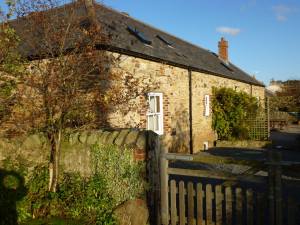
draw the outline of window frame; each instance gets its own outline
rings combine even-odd
[[[210,95],[206,94],[205,96],[204,94],[204,116],[209,117],[210,115]]]
[[[148,93],[147,94],[147,98],[148,106],[146,115],[147,117],[147,130],[151,130],[151,129],[148,128],[150,127],[149,120],[149,116],[158,116],[158,124],[160,129],[156,130],[152,130],[154,132],[158,134],[159,135],[163,135],[164,131],[164,129],[163,124],[164,126],[163,119],[163,93],[157,92],[150,92]],[[150,97],[159,97],[159,112],[150,112]],[[155,99],[155,107],[157,107],[157,103]]]

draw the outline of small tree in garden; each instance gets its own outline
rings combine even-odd
[[[249,125],[246,120],[251,117],[255,117],[259,109],[259,104],[256,98],[251,96],[244,92],[238,92],[230,88],[214,88],[213,91],[214,96],[213,101],[212,107],[213,117],[212,127],[218,133],[218,138],[223,140],[238,139],[248,139],[249,137],[248,133],[249,129]]]
[[[125,102],[137,96],[147,88],[142,89],[137,85],[138,81],[129,73],[124,74],[118,70],[112,70],[118,66],[118,59],[102,50],[97,50],[97,46],[108,46],[110,39],[105,35],[101,26],[96,19],[92,0],[78,1],[58,8],[59,0],[18,0],[16,4],[10,5],[16,19],[8,24],[15,29],[20,38],[19,47],[21,53],[29,59],[28,63],[22,62],[26,71],[18,75],[18,82],[14,99],[15,104],[10,115],[0,122],[6,135],[14,135],[31,132],[40,132],[44,133],[50,144],[49,175],[49,190],[53,192],[57,190],[59,171],[59,163],[61,142],[68,128],[75,129],[91,129],[103,125],[106,121],[106,112],[112,107]],[[87,16],[80,16],[77,10],[78,4],[83,4],[87,11]],[[131,91],[124,91],[124,87]],[[17,77],[12,73],[13,78]]]

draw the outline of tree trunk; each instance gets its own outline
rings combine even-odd
[[[49,171],[49,183],[48,190],[51,192],[56,192],[57,190],[58,181],[59,175],[59,161],[60,157],[61,137],[61,130],[59,130],[57,134],[49,134],[48,137],[50,141],[50,152]]]

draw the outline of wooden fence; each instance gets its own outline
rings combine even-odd
[[[281,178],[281,165],[280,158],[275,155],[271,155],[269,160],[265,162],[257,162],[268,167],[268,176],[263,177],[250,175],[246,176],[231,176],[221,172],[195,169],[169,168],[169,161],[172,160],[189,162],[194,160],[193,156],[173,154],[165,154],[161,159],[161,220],[160,224],[167,225],[186,225],[219,225],[223,224],[232,225],[261,225],[265,224],[274,225],[294,225],[299,224],[299,203],[291,196],[285,196],[283,199],[282,185],[293,186],[294,184]],[[252,184],[253,188],[246,187],[243,183],[247,183]],[[210,160],[202,159],[203,162],[210,163]],[[296,182],[298,186],[300,182]]]

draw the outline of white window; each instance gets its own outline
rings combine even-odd
[[[205,116],[209,116],[210,114],[210,96],[209,95],[205,95],[204,102],[204,114]]]
[[[156,93],[150,92],[152,93],[148,93],[148,102],[147,121],[147,129],[150,130],[151,130],[160,135],[164,134],[163,133],[163,94],[161,93]]]

